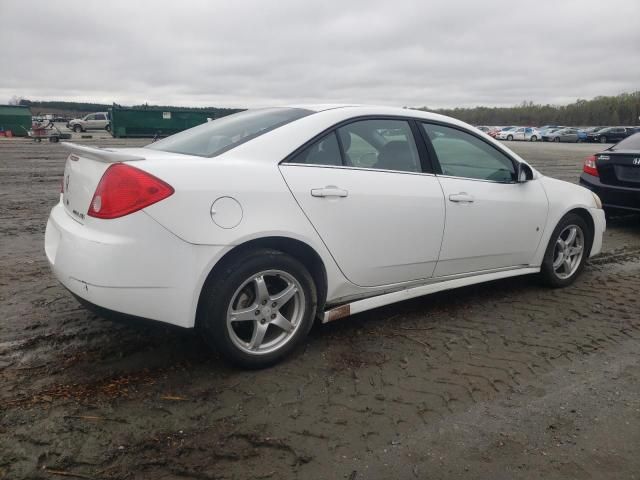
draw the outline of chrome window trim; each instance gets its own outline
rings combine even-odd
[[[406,174],[410,175],[431,176],[437,176],[436,174],[427,172],[417,172],[396,170],[380,169],[363,167],[336,165],[307,164],[302,163],[290,162],[286,162],[284,163],[280,163],[279,166],[287,166],[310,167],[323,168],[336,169],[377,172],[386,173]]]
[[[482,179],[468,177],[464,177],[448,175],[437,174],[438,177],[443,178],[448,178],[472,181],[491,183],[503,185],[511,185],[521,183],[516,181],[503,182],[494,180]]]

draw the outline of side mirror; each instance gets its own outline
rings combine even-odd
[[[517,174],[517,183],[524,183],[528,181],[533,179],[533,171],[530,166],[524,163],[518,163],[516,174]]]

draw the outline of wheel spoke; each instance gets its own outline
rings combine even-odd
[[[261,345],[264,339],[269,324],[265,323],[264,325],[259,322],[255,322],[254,330],[251,339],[249,343],[249,349],[253,350],[257,350]]]
[[[239,310],[235,310],[231,312],[229,320],[231,322],[252,321],[256,321],[256,316],[255,312],[258,308],[257,305],[253,305],[253,306]]]
[[[293,284],[289,284],[286,288],[277,294],[270,297],[270,301],[277,302],[278,309],[279,308],[286,304],[298,291],[297,287]]]
[[[572,261],[570,257],[568,256],[566,256],[563,263],[565,272],[566,274],[570,274],[572,269]]]
[[[583,249],[582,246],[574,246],[576,247],[571,247],[569,250],[569,255],[573,256],[577,255],[581,253]]]
[[[269,300],[269,294],[264,277],[265,276],[259,276],[254,279],[254,281],[256,288],[256,299],[260,302],[264,302]]]
[[[554,270],[557,270],[563,262],[565,258],[564,254],[562,251],[558,253],[558,255],[553,263],[553,266]]]
[[[564,249],[566,245],[565,241],[560,237],[559,237],[556,242],[560,249],[564,250]]]
[[[282,314],[278,313],[275,319],[271,321],[272,324],[278,327],[287,332],[291,332],[294,328],[294,327],[290,321],[285,318]]]
[[[565,244],[568,246],[572,246],[575,240],[577,235],[577,231],[576,227],[572,227],[569,231],[569,234],[566,240],[565,239]]]

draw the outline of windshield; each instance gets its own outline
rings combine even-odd
[[[291,108],[266,108],[262,109],[248,110],[221,118],[186,130],[149,145],[145,148],[175,153],[208,157],[213,157],[281,126],[311,114],[310,110]]]
[[[613,151],[620,150],[627,150],[640,151],[640,132],[632,135],[624,139],[612,147],[609,149]]]

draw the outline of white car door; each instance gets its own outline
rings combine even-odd
[[[372,119],[353,122],[329,133],[281,164],[281,171],[289,188],[346,277],[357,286],[381,286],[432,277],[438,258],[444,226],[444,200],[439,182],[431,172],[425,174],[409,121],[394,119]]]
[[[421,123],[442,172],[437,176],[444,192],[446,209],[446,221],[442,247],[434,275],[443,276],[528,265],[537,249],[543,233],[548,211],[547,197],[539,181],[533,180],[516,184],[514,161],[494,146],[463,130],[439,125]]]

